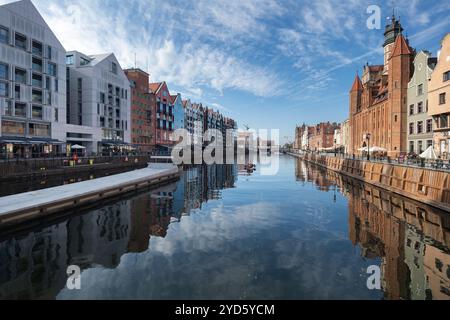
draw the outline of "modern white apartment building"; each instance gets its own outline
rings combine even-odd
[[[101,153],[120,152],[130,148],[131,138],[131,110],[130,83],[114,54],[86,55],[76,51],[71,51],[66,54],[67,74],[67,124],[67,143],[81,145],[87,148],[87,153]]]
[[[66,109],[66,85],[65,50],[30,0],[24,0],[0,6],[0,157],[35,157],[65,152],[64,143],[65,139]]]

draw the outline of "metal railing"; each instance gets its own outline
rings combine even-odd
[[[123,164],[124,166],[131,165],[144,165],[150,161],[150,155],[120,155],[102,156],[70,157],[53,157],[24,159],[20,158],[12,159],[0,160],[0,178],[16,175],[53,170],[67,167],[86,166],[90,166],[102,164],[117,164],[115,165]]]
[[[413,167],[422,168],[426,168],[440,170],[450,171],[450,160],[444,159],[429,160],[416,157],[415,158],[406,156],[404,157],[398,157],[394,158],[386,156],[377,156],[371,155],[368,160],[366,155],[358,155],[342,153],[318,152],[310,151],[308,152],[295,150],[291,150],[288,152],[301,155],[312,154],[321,156],[336,157],[344,159],[349,159],[365,161],[383,163],[394,164]]]

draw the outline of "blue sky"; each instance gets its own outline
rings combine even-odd
[[[382,29],[394,7],[411,41],[411,45],[419,50],[426,49],[436,54],[443,36],[450,31],[450,2],[446,0],[415,0],[375,1],[355,0],[343,1],[325,0],[311,1],[289,0],[198,0],[194,1],[166,0],[32,0],[67,50],[78,50],[87,54],[114,52],[124,68],[134,66],[136,53],[138,67],[149,71],[152,81],[167,81],[172,92],[178,92],[196,102],[202,102],[237,120],[241,126],[247,123],[251,128],[281,129],[281,136],[292,140],[295,124],[325,121],[342,121],[348,117],[348,92],[357,71],[367,62],[374,64],[382,64],[383,30],[371,30],[366,27],[367,7],[373,3],[382,7]],[[0,4],[14,1],[0,0]]]

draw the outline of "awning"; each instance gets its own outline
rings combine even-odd
[[[101,143],[105,145],[116,146],[130,146],[132,145],[123,141],[117,140],[103,140]]]
[[[45,144],[49,144],[53,145],[58,144],[64,144],[64,142],[49,138],[36,138],[16,137],[0,137],[0,144],[15,144],[28,145]]]

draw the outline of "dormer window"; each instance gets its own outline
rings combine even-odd
[[[82,57],[80,57],[80,65],[83,66],[88,64],[91,62],[87,59]]]

